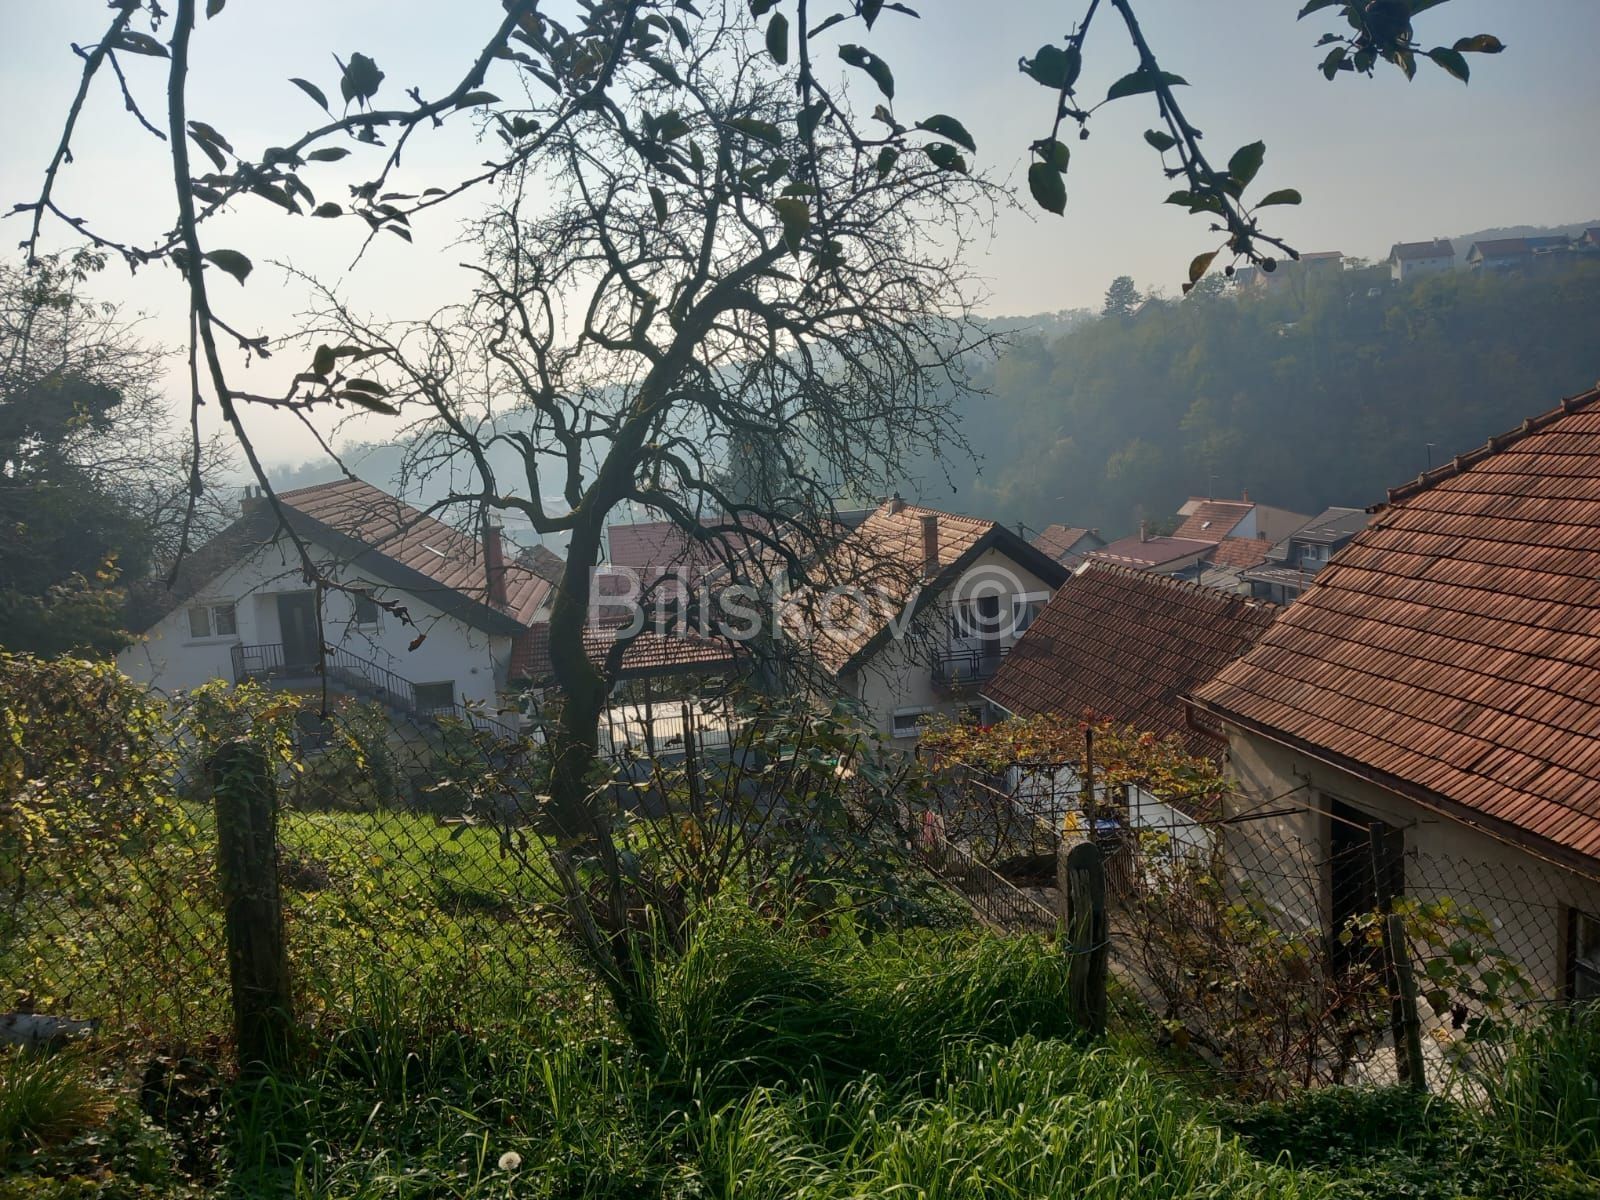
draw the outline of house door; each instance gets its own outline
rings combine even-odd
[[[320,644],[315,597],[313,592],[278,593],[276,600],[285,669],[303,669],[315,667],[320,660]]]
[[[1353,938],[1347,946],[1336,938],[1352,919],[1362,914],[1387,910],[1392,900],[1404,892],[1403,832],[1341,802],[1333,800],[1329,806],[1331,831],[1330,844],[1330,933],[1336,940],[1332,951],[1336,965],[1349,966],[1366,959],[1368,947]]]

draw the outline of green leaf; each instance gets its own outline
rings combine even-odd
[[[242,285],[253,268],[250,259],[238,251],[227,249],[220,249],[205,253],[203,257],[207,260],[234,277]]]
[[[658,187],[651,185],[648,187],[658,224],[663,223],[666,219],[668,210],[665,196]]]
[[[392,416],[398,415],[398,410],[392,405],[385,401],[363,391],[346,389],[336,394],[340,397],[370,411]]]
[[[1255,208],[1278,205],[1297,205],[1302,203],[1302,195],[1296,188],[1286,188],[1273,191],[1255,203]]]
[[[496,95],[487,91],[478,90],[466,93],[457,101],[455,106],[457,109],[498,103],[500,98]]]
[[[170,56],[165,45],[150,35],[134,31],[124,30],[113,44],[113,48],[124,50],[143,55],[166,58]]]
[[[861,0],[860,13],[867,27],[870,31],[879,15],[885,0]]]
[[[775,12],[768,24],[765,33],[765,39],[767,50],[776,63],[783,66],[788,60],[788,35],[789,25],[786,16],[781,12]]]
[[[1176,139],[1164,132],[1152,129],[1145,132],[1143,136],[1147,143],[1162,153],[1177,145]]]
[[[1070,149],[1067,145],[1056,139],[1046,139],[1034,144],[1033,149],[1043,157],[1044,161],[1060,173],[1066,173],[1070,162]]]
[[[331,112],[326,96],[320,88],[304,79],[292,77],[289,81],[301,89],[325,110]]]
[[[1150,72],[1142,68],[1125,76],[1114,83],[1108,91],[1107,102],[1130,96],[1154,91],[1159,86],[1183,86],[1188,83],[1184,78],[1169,72]]]
[[[879,153],[876,166],[879,180],[885,179],[899,158],[899,151],[891,146],[884,146]]]
[[[1353,65],[1349,62],[1346,47],[1340,46],[1330,51],[1323,61],[1319,68],[1330,82],[1340,70],[1354,70]]]
[[[976,152],[976,144],[969,132],[959,120],[944,114],[937,114],[917,123],[916,127],[953,142],[972,152]]]
[[[967,169],[966,161],[954,146],[942,142],[928,145],[924,149],[930,159],[943,170],[965,173]]]
[[[1076,82],[1081,69],[1081,55],[1076,45],[1064,48],[1051,44],[1040,47],[1032,59],[1024,59],[1019,62],[1019,69],[1041,84],[1054,90],[1062,91],[1070,89]]]
[[[773,202],[783,229],[784,241],[791,253],[798,255],[801,242],[811,226],[811,212],[809,203],[804,199],[796,197],[782,197]]]
[[[782,134],[778,127],[770,123],[751,117],[736,117],[728,122],[731,126],[749,136],[773,145],[782,144]]]
[[[895,85],[892,73],[887,63],[863,47],[855,44],[846,44],[839,47],[839,57],[848,64],[864,70],[874,81],[885,96],[892,100],[894,96]]]
[[[1428,52],[1428,57],[1450,74],[1465,83],[1469,81],[1470,67],[1464,55],[1458,50],[1442,47],[1436,47]]]
[[[1303,19],[1307,16],[1322,9],[1334,6],[1336,4],[1348,2],[1345,0],[1308,0],[1298,13],[1297,19]]]
[[[385,76],[373,59],[359,52],[352,54],[348,65],[344,66],[341,81],[341,93],[347,104],[353,100],[364,103],[374,96]]]
[[[207,18],[213,18],[222,12],[225,6],[227,0],[207,0],[206,13]]]
[[[1493,35],[1484,34],[1460,38],[1454,44],[1454,50],[1465,53],[1499,54],[1506,48],[1499,38]]]
[[[1204,276],[1218,252],[1214,250],[1196,256],[1191,262],[1189,267],[1188,278],[1191,285]]]
[[[329,218],[340,217],[344,212],[339,204],[331,202],[321,203],[311,214],[316,217]]]
[[[337,161],[347,156],[351,152],[345,147],[327,147],[310,152],[307,156],[311,161],[323,161],[328,162]]]
[[[1231,190],[1236,196],[1246,188],[1259,172],[1264,160],[1266,149],[1264,142],[1256,141],[1240,148],[1230,158],[1228,166],[1228,174],[1234,186]]]
[[[345,381],[344,386],[349,389],[358,390],[371,395],[384,396],[389,394],[389,389],[377,382],[359,378],[354,378]]]
[[[1028,172],[1028,183],[1035,202],[1046,211],[1059,215],[1064,213],[1067,198],[1065,183],[1061,172],[1048,162],[1037,162],[1030,165]]]

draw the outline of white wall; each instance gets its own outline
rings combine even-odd
[[[1276,862],[1277,873],[1260,872],[1256,881],[1263,894],[1310,928],[1326,925],[1331,902],[1327,873],[1308,886],[1306,867],[1328,862],[1332,823],[1326,809],[1335,798],[1404,832],[1406,890],[1429,899],[1446,895],[1481,912],[1496,930],[1499,947],[1523,963],[1541,995],[1557,996],[1566,982],[1566,909],[1600,914],[1600,882],[1554,865],[1530,852],[1277,743],[1230,727],[1230,770],[1240,793],[1226,802],[1229,814],[1294,810],[1283,815],[1234,823],[1225,828],[1229,859],[1243,864]]]
[[[118,667],[132,678],[167,693],[190,689],[218,678],[232,680],[231,646],[281,643],[276,603],[278,593],[308,591],[292,548],[285,541],[267,545],[217,578],[179,609],[164,616],[140,641],[117,656]],[[327,548],[310,544],[329,578],[345,583],[370,586],[376,598],[405,604],[411,624],[381,610],[377,626],[353,625],[353,598],[339,592],[327,592],[322,613],[327,642],[416,684],[452,681],[459,702],[493,705],[508,666],[512,639],[473,628],[415,596],[380,582],[376,577],[337,562]],[[237,634],[195,641],[190,635],[188,607],[229,602],[236,605]],[[414,651],[409,644],[421,634],[424,639]]]

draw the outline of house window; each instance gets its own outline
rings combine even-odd
[[[421,714],[452,709],[455,705],[455,689],[453,681],[421,683],[414,685],[416,707]]]
[[[892,722],[893,735],[897,737],[912,737],[919,736],[922,730],[923,718],[931,711],[926,708],[908,708],[896,710],[893,715]]]
[[[380,611],[374,599],[370,594],[361,592],[352,593],[354,616],[354,624],[361,626],[377,626],[380,621]]]
[[[205,639],[215,637],[228,637],[237,635],[236,613],[234,603],[191,606],[188,610],[189,631],[191,639]]]
[[[1048,603],[1048,595],[1029,594],[1013,597],[1012,603],[1013,615],[1014,635],[1020,637],[1030,626]]]
[[[1600,916],[1576,910],[1569,910],[1570,951],[1569,992],[1574,1001],[1600,1001]]]
[[[951,637],[957,643],[974,640],[985,641],[997,637],[1000,630],[1000,595],[984,595],[974,598],[959,600],[954,603],[951,610],[952,622]]]

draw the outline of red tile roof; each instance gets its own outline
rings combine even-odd
[[[1441,258],[1454,258],[1454,246],[1448,239],[1408,243],[1397,243],[1392,247],[1388,262],[1422,259]]]
[[[1043,553],[1059,562],[1063,561],[1072,555],[1073,549],[1081,541],[1088,537],[1103,545],[1103,540],[1099,538],[1096,531],[1082,527],[1069,527],[1062,524],[1050,524],[1032,540],[1032,544]]]
[[[692,635],[666,636],[647,630],[632,641],[623,652],[617,679],[682,671],[705,671],[732,665],[736,658],[731,644]],[[548,622],[540,621],[514,641],[509,671],[510,680],[541,683],[551,675]],[[593,664],[602,666],[619,633],[619,626],[589,626],[584,633],[585,653]]]
[[[494,609],[525,625],[532,621],[543,606],[551,584],[528,567],[508,562],[505,569],[507,602],[501,605],[490,600],[482,543],[376,487],[359,480],[342,480],[278,494],[284,507],[421,576],[435,587],[408,588],[424,599],[438,598],[438,592],[448,592]]]
[[[1150,570],[1170,564],[1198,558],[1212,549],[1215,541],[1161,537],[1142,538],[1138,535],[1132,535],[1088,552],[1085,560]]]
[[[1195,692],[1195,704],[1204,711],[1319,755],[1435,809],[1584,870],[1600,866],[1600,391],[1595,389],[1390,493],[1390,504],[1324,568],[1252,651]]]
[[[1185,580],[1092,562],[1064,583],[1016,644],[982,694],[1008,712],[1025,717],[1050,712],[1076,716],[1088,713],[1137,728],[1140,732],[1176,736],[1194,753],[1215,755],[1219,748],[1189,726],[1182,697],[1254,645],[1278,611],[1273,605]]]
[[[1226,501],[1206,500],[1198,503],[1191,513],[1171,535],[1175,538],[1219,542],[1250,515],[1255,505],[1248,501]]]
[[[1228,537],[1216,546],[1208,559],[1213,566],[1245,569],[1258,565],[1266,560],[1272,548],[1272,543],[1263,538]]]

